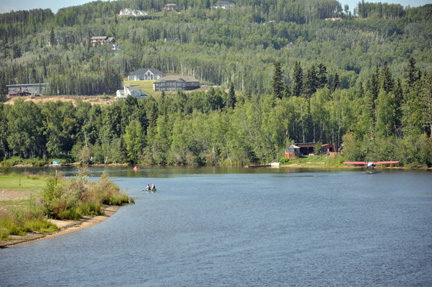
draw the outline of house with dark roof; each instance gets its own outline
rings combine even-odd
[[[158,80],[161,78],[165,77],[166,75],[158,70],[153,68],[141,68],[133,72],[128,76],[128,80],[130,81],[147,80]]]
[[[188,90],[192,90],[200,88],[200,82],[196,79],[192,77],[188,76],[167,76],[158,80],[153,83],[153,90],[156,91],[167,91]]]

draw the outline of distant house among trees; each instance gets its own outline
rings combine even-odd
[[[291,42],[287,44],[286,43],[285,48],[287,48],[289,50],[293,50],[294,48],[294,44]]]
[[[192,77],[188,76],[167,76],[158,80],[153,83],[153,90],[156,91],[167,91],[188,90],[192,90],[200,88],[200,82],[196,79]]]
[[[303,156],[307,156],[310,154],[314,154],[316,151],[316,147],[317,143],[295,143],[297,144],[291,145],[285,150],[285,158],[290,158],[288,159],[297,158]],[[322,144],[319,148],[319,153],[324,154],[328,154],[332,157],[335,157],[337,155],[339,151],[337,146],[333,144]]]
[[[119,16],[144,16],[148,15],[148,12],[141,10],[136,10],[128,8],[125,8],[119,12]]]
[[[213,6],[216,10],[217,8],[226,9],[231,9],[235,7],[235,4],[231,2],[227,1],[219,1]]]
[[[171,4],[166,4],[162,9],[162,11],[179,11],[177,4],[175,4],[169,3]]]
[[[180,39],[178,38],[164,38],[164,41],[167,42],[171,42],[180,43]]]
[[[166,75],[158,70],[153,68],[141,68],[133,72],[128,76],[128,80],[130,81],[149,80],[158,80],[161,78],[165,77]]]
[[[48,86],[50,84],[46,83],[37,83],[33,84],[26,84],[6,85],[6,86],[8,90],[8,96],[21,96],[36,95],[45,94]]]
[[[91,37],[91,43],[93,47],[97,46],[99,44],[103,45],[105,43],[110,43],[114,44],[115,42],[115,41],[114,37],[102,36],[95,36]]]
[[[121,90],[117,90],[115,100],[126,99],[128,95],[129,96],[135,97],[139,99],[143,99],[148,97],[148,95],[143,91],[136,87],[124,86],[125,87]]]

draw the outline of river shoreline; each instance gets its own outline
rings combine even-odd
[[[71,220],[48,220],[57,225],[59,229],[55,232],[51,233],[28,233],[23,236],[10,236],[13,238],[11,240],[5,241],[0,240],[0,249],[8,248],[22,245],[37,241],[43,240],[60,236],[81,230],[91,227],[104,221],[116,213],[120,207],[118,206],[106,206],[104,209],[104,215],[96,216],[84,216],[81,220],[77,221]]]

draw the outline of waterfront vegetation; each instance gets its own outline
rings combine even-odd
[[[24,235],[29,232],[38,232],[42,233],[53,232],[57,230],[57,226],[49,222],[48,219],[63,219],[78,220],[87,215],[103,215],[103,205],[123,205],[135,202],[125,193],[121,192],[118,186],[111,182],[105,172],[101,177],[97,183],[89,182],[85,169],[81,169],[79,175],[75,178],[71,178],[67,179],[60,176],[53,177],[49,176],[14,174],[0,175],[0,188],[5,197],[10,199],[0,201],[0,240],[8,240],[11,235]]]
[[[334,0],[316,0],[312,1],[238,0],[234,9],[213,9],[208,1],[176,1],[181,11],[160,13],[165,1],[95,1],[84,5],[60,9],[56,15],[49,10],[18,11],[0,15],[0,66],[0,95],[6,95],[6,84],[48,82],[48,95],[113,95],[123,84],[138,85],[151,95],[147,100],[131,98],[105,106],[86,103],[49,102],[41,104],[19,100],[12,105],[0,104],[0,158],[4,167],[27,161],[39,166],[57,158],[61,163],[107,164],[111,163],[193,165],[241,165],[251,163],[266,163],[283,158],[286,147],[293,143],[321,142],[343,147],[345,159],[366,161],[399,160],[404,167],[432,167],[432,50],[430,46],[432,5],[414,8],[391,4],[360,2],[353,12]],[[211,88],[190,92],[152,93],[150,81],[133,83],[121,81],[132,71],[144,67],[157,69],[167,74],[178,74],[196,77]],[[112,45],[91,46],[90,37],[99,35],[114,36],[119,47],[113,51]],[[120,17],[116,15],[123,8],[146,10],[151,14],[145,17]],[[166,42],[164,38],[178,37],[180,43]],[[334,21],[325,18],[341,18]]]

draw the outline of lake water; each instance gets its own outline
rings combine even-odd
[[[432,174],[427,172],[388,171],[369,175],[361,170],[337,171],[258,168],[254,169],[234,168],[148,168],[133,172],[130,167],[91,168],[92,175],[97,177],[106,170],[110,178],[135,199],[136,204],[123,207],[114,215],[99,225],[63,236],[6,249],[0,251],[0,286],[414,286],[432,286]],[[154,183],[159,191],[153,194],[142,191],[145,185]],[[77,170],[70,168],[64,170],[65,175],[72,176]]]

